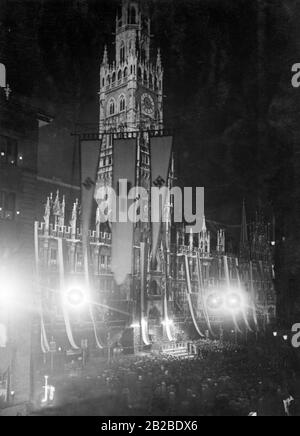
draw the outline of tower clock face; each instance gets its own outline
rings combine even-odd
[[[144,114],[152,116],[154,114],[155,108],[155,104],[153,99],[151,95],[147,94],[143,94],[141,100],[142,106],[142,110]]]

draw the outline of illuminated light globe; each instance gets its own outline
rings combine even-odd
[[[86,298],[84,293],[81,289],[75,288],[73,288],[67,291],[66,300],[69,305],[75,308],[79,308],[83,306],[86,302]]]
[[[230,293],[226,298],[226,305],[228,309],[232,311],[236,311],[242,309],[242,299],[240,295],[236,293]]]
[[[223,305],[223,301],[222,297],[217,294],[212,294],[208,296],[207,299],[206,303],[208,308],[212,310],[217,310],[221,309],[222,305]]]

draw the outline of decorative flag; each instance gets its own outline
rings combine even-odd
[[[101,141],[97,140],[90,140],[86,141],[81,141],[81,199],[82,241],[82,246],[87,297],[88,297],[88,304],[90,316],[92,321],[95,339],[98,348],[102,349],[103,347],[97,333],[96,322],[94,313],[92,293],[90,283],[90,256],[89,233],[93,209],[94,196],[101,148]]]
[[[226,256],[224,256],[224,264],[225,276],[227,285],[227,289],[230,290],[231,286],[230,279],[228,261],[228,257]],[[232,311],[232,317],[235,328],[239,333],[243,333],[242,332],[238,324],[236,317],[236,316]]]
[[[137,146],[136,139],[118,139],[114,140],[113,149],[113,164],[114,172],[113,187],[117,197],[116,214],[116,220],[112,224],[112,271],[114,274],[115,280],[118,285],[124,283],[128,275],[132,273],[133,241],[133,224],[128,217],[128,211],[134,200],[128,200],[128,192],[135,186],[136,154]]]
[[[189,259],[187,254],[185,254],[184,257],[185,262],[186,282],[186,294],[188,302],[190,312],[194,325],[195,328],[200,337],[205,337],[201,331],[198,325],[194,311],[192,301],[192,297],[191,299],[192,293],[191,278],[190,274]]]
[[[34,235],[35,257],[35,265],[36,281],[37,301],[37,305],[39,309],[40,314],[41,330],[41,346],[43,354],[48,353],[50,349],[46,331],[44,319],[43,305],[42,298],[42,294],[40,286],[40,278],[39,261],[39,257],[38,234],[38,222],[35,222],[34,229]],[[47,205],[49,202],[49,198],[48,196]]]
[[[159,188],[168,188],[168,181],[170,164],[171,160],[173,139],[171,136],[160,136],[150,138],[151,160],[151,171],[152,187]],[[162,219],[167,198],[166,197],[166,189],[162,193],[161,201],[157,204],[151,203],[152,240],[152,260],[155,259],[158,246]]]
[[[212,328],[210,320],[205,297],[204,292],[204,285],[202,268],[202,264],[200,256],[200,255],[199,251],[197,254],[197,267],[198,283],[203,311],[207,326],[212,336],[215,337],[215,334]]]
[[[247,330],[252,332],[252,330],[249,324],[247,316],[247,311],[245,307],[243,307],[242,310],[243,316]],[[240,290],[241,288],[241,281],[240,276],[239,261],[237,257],[236,259],[236,268],[237,274],[238,286]]]
[[[59,269],[60,287],[61,305],[65,324],[67,336],[71,347],[75,349],[80,349],[75,342],[73,334],[70,320],[68,310],[66,306],[65,297],[66,288],[65,281],[64,255],[64,246],[66,241],[58,237],[58,257]]]
[[[91,221],[93,206],[94,193],[95,189],[100,156],[101,144],[100,140],[90,140],[88,141],[81,141],[81,205],[82,235],[84,244],[87,242]]]
[[[249,262],[250,270],[250,283],[251,297],[252,301],[251,302],[253,318],[255,325],[258,331],[259,328],[257,316],[256,307],[256,296],[254,287],[253,274],[253,262],[251,261]]]
[[[141,282],[141,319],[142,337],[143,341],[146,346],[150,345],[150,341],[148,335],[148,320],[146,316],[147,312],[145,301],[146,284],[147,274],[148,244],[141,242],[140,247],[140,260]]]
[[[164,328],[166,332],[169,341],[172,342],[175,340],[173,337],[171,329],[171,320],[169,319],[168,310],[168,299],[167,295],[168,287],[168,272],[166,264],[165,252],[163,244],[163,241],[161,241],[160,258],[161,256],[161,270],[163,274],[162,284],[163,286],[163,294],[164,302],[163,300],[164,316]]]
[[[4,64],[0,63],[0,86],[1,88],[5,88],[6,86],[6,68]]]
[[[0,403],[6,403],[8,402],[9,392],[9,386],[10,372],[9,367],[4,374],[0,372]],[[1,354],[0,356],[0,363],[1,361]]]

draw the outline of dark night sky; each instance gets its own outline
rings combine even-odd
[[[258,11],[256,0],[149,0],[152,21],[153,49],[161,46],[165,72],[165,119],[167,127],[176,127],[175,137],[180,181],[187,186],[206,186],[207,215],[210,219],[233,224],[240,223],[240,210],[243,197],[247,199],[248,207],[252,212],[261,205],[269,212],[272,204],[281,220],[291,207],[289,192],[293,184],[293,131],[299,111],[298,94],[290,85],[292,64],[300,61],[298,24],[300,20],[299,6],[295,0],[264,0],[265,8]],[[115,0],[39,0],[33,1],[1,0],[0,54],[7,64],[10,84],[14,91],[37,99],[39,106],[49,108],[56,118],[48,133],[47,146],[57,151],[58,159],[71,159],[73,143],[69,134],[74,128],[75,122],[97,122],[98,108],[99,69],[105,43],[112,47],[116,8],[120,2]],[[55,171],[49,163],[44,166],[44,171]]]

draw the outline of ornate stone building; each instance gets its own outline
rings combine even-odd
[[[276,302],[273,284],[272,255],[268,228],[259,219],[249,230],[244,209],[241,230],[241,244],[240,253],[227,253],[225,229],[219,228],[214,236],[216,242],[213,247],[209,225],[204,218],[202,231],[197,235],[186,234],[184,225],[176,226],[169,221],[163,224],[158,254],[152,263],[147,257],[144,263],[145,272],[141,260],[143,244],[150,241],[151,226],[147,223],[135,225],[133,242],[134,248],[132,274],[123,286],[116,286],[111,268],[111,243],[113,236],[109,227],[101,225],[97,211],[90,237],[92,285],[95,290],[97,311],[94,326],[87,313],[71,313],[67,324],[73,331],[74,341],[78,344],[87,337],[94,346],[93,330],[97,330],[105,348],[110,343],[121,339],[124,346],[135,349],[152,344],[178,340],[182,338],[204,336],[219,337],[221,330],[227,328],[241,334],[247,330],[263,329],[274,319]],[[106,47],[100,70],[100,108],[99,133],[92,135],[93,139],[101,137],[102,141],[96,193],[99,187],[112,186],[113,176],[113,143],[115,134],[135,135],[137,142],[136,171],[136,183],[149,191],[151,184],[151,161],[149,141],[152,132],[163,132],[163,69],[160,51],[152,59],[150,40],[151,28],[147,13],[142,2],[123,0],[121,16],[116,18],[115,59],[110,62]],[[65,222],[65,201],[57,194],[48,198],[43,223],[36,223],[37,259],[39,264],[43,305],[43,320],[46,336],[52,337],[63,346],[70,346],[66,333],[66,321],[62,308],[61,276],[62,270],[69,287],[84,287],[82,241],[80,226],[80,207],[78,202],[74,203],[71,221]],[[238,298],[245,298],[242,318],[234,319],[221,311],[222,299],[229,293],[232,305],[239,303]],[[172,159],[167,186],[172,187],[174,178],[174,163]],[[59,255],[59,240],[64,242],[64,265]],[[172,204],[166,204],[166,211],[172,211]],[[141,292],[145,275],[145,296]],[[44,350],[48,351],[45,342],[45,336],[42,341]],[[141,311],[141,299],[145,297],[145,302]]]

